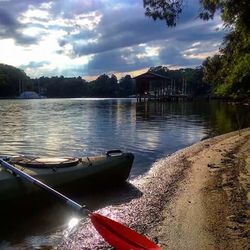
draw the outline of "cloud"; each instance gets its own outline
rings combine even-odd
[[[118,9],[114,3],[114,7],[106,8],[103,10],[98,10],[102,12],[102,17],[95,31],[96,39],[98,39],[98,43],[90,44],[81,43],[80,41],[86,39],[83,35],[74,46],[75,55],[83,55],[95,53],[101,53],[109,50],[127,47],[156,40],[165,39],[175,33],[175,28],[167,28],[165,23],[162,21],[154,21],[144,16],[144,10],[141,3],[138,5],[137,1],[132,2],[119,8]],[[181,17],[179,23],[181,25],[188,20],[195,21],[195,16],[198,12],[192,8],[186,8]]]
[[[156,39],[160,39],[166,36],[166,27],[161,23],[156,23],[150,20],[143,18],[143,13],[140,17],[135,9],[127,12],[130,14],[124,13],[120,10],[116,10],[112,13],[105,13],[102,18],[100,23],[95,32],[98,43],[90,44],[75,44],[74,51],[76,55],[83,55],[96,53],[100,53],[115,49],[120,49],[128,47],[142,43],[146,43]],[[131,18],[132,15],[136,18]],[[121,16],[124,15],[124,17]]]
[[[16,15],[17,14],[19,13],[18,9],[8,8],[11,1],[7,1],[9,2],[4,2],[0,5],[3,5],[1,9],[0,10],[0,39],[5,39],[9,38],[14,39],[17,44],[26,45],[35,44],[38,40],[38,38],[31,36],[23,34],[22,31],[26,26],[21,23],[17,20]],[[5,7],[4,9],[4,5],[8,5]]]
[[[130,71],[150,67],[156,65],[166,65],[169,67],[195,67],[201,64],[205,57],[214,54],[218,49],[218,43],[224,35],[224,31],[217,31],[215,27],[220,20],[218,18],[212,22],[202,22],[199,20],[190,20],[183,23],[173,29],[168,29],[160,23],[149,22],[145,28],[145,20],[139,18],[139,20],[133,27],[131,22],[120,22],[115,24],[116,28],[108,27],[109,32],[105,34],[106,42],[100,41],[91,47],[86,45],[82,47],[87,53],[95,53],[93,60],[88,65],[88,74],[98,74],[98,72],[105,72],[109,73]],[[111,34],[116,33],[115,30],[124,30],[118,34],[118,38],[110,35],[110,39],[106,38]]]
[[[19,66],[24,69],[31,68],[39,68],[45,65],[50,64],[50,62],[48,61],[38,61],[40,62],[34,61],[32,61],[27,64]]]
[[[11,27],[9,28],[17,26],[17,22],[16,21],[8,12],[3,9],[0,9],[0,23],[2,26]]]
[[[90,1],[74,0],[47,1],[43,0],[12,0],[1,2],[0,13],[0,46],[5,51],[10,51],[10,53],[1,53],[0,62],[10,62],[27,69],[32,76],[44,74],[51,75],[58,73],[68,75],[72,74],[83,75],[98,75],[104,73],[129,72],[157,65],[166,65],[170,67],[187,66],[193,67],[199,65],[206,56],[215,53],[225,33],[221,28],[222,23],[219,17],[209,22],[198,20],[199,0],[188,0],[179,19],[175,28],[168,28],[163,21],[156,21],[144,16],[143,2],[131,0],[94,0]],[[14,59],[16,53],[21,58]]]

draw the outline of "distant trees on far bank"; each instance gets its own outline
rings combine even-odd
[[[4,64],[0,64],[0,97],[9,97],[18,96],[21,89],[24,84],[28,90],[32,87],[30,81],[29,77],[26,75],[24,71],[12,66]]]
[[[118,80],[114,73],[110,76],[103,74],[99,76],[94,80],[89,82],[79,76],[80,77],[66,77],[62,76],[46,77],[42,77],[34,79],[31,79],[21,70],[12,66],[0,64],[0,98],[13,98],[19,96],[22,91],[29,90],[34,91],[49,98],[65,98],[69,97],[73,98],[82,97],[127,97],[136,94],[136,89],[135,82],[131,76],[127,75]],[[163,66],[159,66],[155,67],[151,67],[148,71],[160,74],[175,79],[176,88],[181,89],[184,78],[187,83],[187,93],[195,96],[200,95],[207,95],[210,90],[210,86],[202,81],[203,75],[203,68],[199,67],[195,69],[187,68],[185,69],[171,70]]]
[[[73,98],[80,97],[127,97],[131,95],[135,94],[135,83],[131,76],[127,75],[123,77],[118,81],[117,77],[113,74],[114,75],[109,76],[105,74],[100,75],[96,80],[91,81],[87,81],[81,77],[67,77],[61,76],[47,77],[43,77],[32,79],[27,76],[24,71],[10,65],[0,64],[0,98],[14,98],[19,96],[22,91],[34,91],[40,94],[49,98],[65,98],[69,97]]]
[[[89,82],[85,80],[80,77],[72,77],[70,78],[61,76],[59,77],[42,77],[32,80],[34,88],[33,89],[37,92],[50,98],[63,98],[70,97],[74,98],[79,97],[127,97],[131,95],[135,94],[135,83],[131,76],[127,75],[118,81],[117,77],[114,75],[109,76],[105,74],[101,75],[95,80]]]
[[[203,70],[204,70],[202,66],[195,68],[184,68],[175,70],[171,70],[164,66],[159,66],[155,67],[151,67],[148,72],[151,72],[166,76],[172,79],[174,79],[175,88],[180,91],[182,90],[184,81],[186,84],[186,93],[193,96],[207,96],[211,91],[211,85],[208,84],[203,81]]]

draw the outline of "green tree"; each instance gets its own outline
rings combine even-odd
[[[233,25],[237,22],[246,25],[249,29],[250,25],[249,18],[250,8],[250,4],[248,0],[199,0],[201,6],[200,13],[196,13],[200,18],[205,20],[212,19],[217,11],[219,10],[221,14],[222,18],[225,23],[229,25]],[[161,20],[165,20],[168,26],[175,26],[179,17],[183,10],[184,3],[189,1],[187,0],[143,0],[144,3],[145,15],[150,17],[155,20],[159,19]]]
[[[197,15],[204,20],[208,20],[214,17],[216,11],[219,11],[226,27],[230,28],[230,33],[225,38],[220,50],[220,53],[211,58],[207,58],[203,63],[204,71],[204,79],[206,83],[211,83],[214,87],[214,93],[221,96],[227,96],[235,98],[250,98],[250,88],[249,84],[250,76],[250,24],[249,20],[250,6],[250,1],[244,0],[240,1],[236,0],[200,0],[201,8],[200,13]],[[184,0],[178,0],[174,1],[170,0],[144,0],[145,15],[155,19],[165,20],[168,26],[175,26],[184,6]]]
[[[203,80],[203,74],[204,68],[202,67],[198,67],[194,69],[190,68],[183,68],[175,70],[171,70],[164,66],[158,66],[154,67],[150,67],[149,71],[160,75],[166,76],[174,80],[175,80],[174,85],[176,92],[181,92],[183,87],[183,81],[184,79],[187,85],[186,88],[186,93],[194,96],[207,95],[210,91],[210,85],[206,84]]]
[[[144,0],[145,15],[154,19],[155,20],[159,19],[161,20],[165,20],[167,25],[170,26],[176,26],[176,23],[179,16],[182,11],[183,5],[183,0],[174,1],[170,0]]]
[[[133,79],[132,79],[130,75],[126,75],[126,76],[121,78],[119,82],[119,96],[122,97],[127,97],[131,95],[135,94],[135,83]]]
[[[211,58],[207,58],[203,63],[205,70],[204,79],[207,83],[211,83],[214,87],[214,94],[221,96],[227,96],[235,98],[245,98],[249,97],[249,93],[250,67],[250,37],[246,30],[236,26],[236,29],[226,36],[220,53],[216,55]]]
[[[0,97],[14,97],[19,96],[21,90],[29,89],[30,90],[32,88],[30,84],[30,80],[23,70],[17,68],[9,65],[4,64],[0,64]]]

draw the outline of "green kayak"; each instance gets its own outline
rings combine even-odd
[[[22,156],[11,157],[6,160],[11,164],[28,174],[52,187],[56,188],[60,191],[64,191],[69,188],[89,185],[93,186],[102,185],[112,185],[121,183],[126,181],[129,176],[131,168],[133,163],[134,157],[132,153],[124,153],[119,150],[112,150],[103,155],[98,156],[75,158],[71,157],[53,158]],[[39,191],[39,189],[34,185],[23,180],[19,177],[7,172],[8,171],[0,167],[0,200],[5,200],[19,198]]]

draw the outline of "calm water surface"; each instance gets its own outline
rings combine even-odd
[[[205,137],[229,132],[239,128],[249,126],[250,120],[249,107],[241,107],[213,102],[169,103],[147,103],[137,104],[134,99],[43,99],[41,100],[0,100],[0,133],[1,137],[0,146],[0,155],[14,155],[23,154],[45,156],[84,156],[100,154],[112,149],[119,149],[134,153],[135,157],[134,165],[131,173],[130,180],[134,179],[148,171],[154,162],[163,157],[200,140]],[[15,222],[10,218],[10,226],[1,229],[0,240],[0,248],[7,249],[11,247],[24,248],[35,248],[39,249],[45,246],[56,246],[57,242],[61,237],[69,214],[63,207],[54,206],[45,211],[38,212],[35,217],[15,218]],[[113,191],[89,192],[81,197],[82,201],[88,204],[93,209],[102,207],[113,202],[124,202],[122,198],[128,186],[121,190]]]

